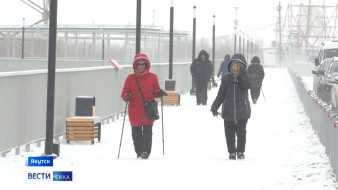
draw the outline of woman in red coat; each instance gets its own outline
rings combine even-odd
[[[121,96],[124,101],[129,102],[128,109],[129,118],[132,128],[132,136],[134,144],[135,151],[138,158],[147,159],[150,155],[152,143],[152,128],[154,121],[147,118],[144,105],[135,77],[137,78],[141,88],[145,100],[154,100],[154,98],[159,98],[166,94],[160,87],[158,83],[158,79],[156,75],[150,72],[150,62],[148,58],[145,54],[137,54],[134,58],[133,64],[134,74],[130,74],[125,81]]]

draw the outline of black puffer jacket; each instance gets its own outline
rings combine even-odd
[[[262,65],[258,63],[252,63],[254,64],[249,65],[248,69],[248,73],[251,83],[252,86],[255,87],[260,87],[262,86],[262,82],[264,78],[265,75],[264,70]]]
[[[248,75],[246,69],[242,66],[238,76],[230,72],[223,77],[222,76],[221,84],[219,89],[218,94],[212,105],[211,110],[218,110],[221,104],[223,104],[222,109],[222,118],[226,121],[236,121],[244,119],[249,119],[251,115],[251,110],[250,103],[248,97],[248,90],[251,87]]]
[[[193,62],[190,68],[191,73],[194,81],[196,83],[205,83],[209,82],[212,77],[212,64],[210,60],[209,59],[209,55],[205,50],[201,50],[203,51],[200,51],[198,58]],[[204,61],[199,57],[203,54],[206,57]]]

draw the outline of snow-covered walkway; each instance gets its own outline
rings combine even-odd
[[[153,148],[149,160],[138,160],[133,150],[129,121],[126,122],[120,158],[118,161],[117,156],[122,125],[122,119],[103,126],[101,143],[90,144],[84,143],[66,144],[64,140],[61,141],[61,156],[54,160],[54,168],[39,168],[25,167],[25,161],[28,156],[40,156],[44,148],[33,147],[31,152],[22,152],[22,156],[14,156],[14,152],[4,158],[0,158],[0,172],[1,186],[8,185],[13,188],[17,186],[27,189],[42,189],[47,187],[53,189],[67,189],[84,187],[82,189],[137,190],[203,190],[246,189],[250,190],[259,189],[284,189],[336,189],[337,184],[324,149],[313,130],[305,113],[286,69],[266,69],[266,76],[263,85],[266,101],[261,94],[258,104],[252,105],[252,116],[247,125],[247,133],[246,160],[229,160],[225,140],[223,121],[220,117],[214,118],[209,110],[218,90],[214,88],[208,93],[209,97],[208,106],[195,106],[195,97],[187,94],[181,96],[181,106],[164,106],[165,156],[162,155],[162,149],[161,124],[160,120],[155,122],[153,133]],[[33,171],[73,171],[73,182],[52,182],[30,181],[26,180],[26,172]]]

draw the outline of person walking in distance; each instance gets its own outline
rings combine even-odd
[[[263,67],[260,63],[260,60],[258,56],[254,56],[251,61],[251,63],[248,68],[248,72],[250,80],[252,86],[250,90],[251,97],[253,104],[257,104],[256,103],[260,95],[260,91],[262,86],[262,82],[264,78],[265,75]]]
[[[125,102],[129,102],[128,107],[128,113],[130,122],[132,129],[132,135],[134,147],[136,153],[138,158],[147,159],[151,153],[152,141],[152,128],[154,121],[147,118],[144,103],[141,96],[140,91],[137,84],[137,79],[142,91],[145,100],[154,100],[154,98],[160,98],[166,94],[166,92],[160,88],[157,76],[149,71],[150,69],[150,62],[148,58],[145,54],[138,54],[134,57],[133,66],[134,73],[129,75],[128,76],[125,81],[121,95],[122,98]]]
[[[247,122],[251,115],[251,110],[250,103],[248,99],[248,91],[251,86],[248,75],[246,69],[246,61],[245,57],[241,54],[235,54],[231,59],[228,65],[228,69],[229,73],[222,77],[221,84],[216,98],[213,103],[211,107],[211,111],[214,117],[219,115],[218,111],[217,111],[222,103],[222,110],[221,115],[224,120],[225,135],[226,139],[229,156],[229,159],[236,159],[236,152],[238,159],[243,159],[246,157],[244,156],[246,141],[246,126]],[[237,147],[236,144],[236,136],[237,138]]]
[[[192,74],[192,78],[195,84],[196,92],[196,99],[197,105],[207,105],[207,98],[208,100],[207,91],[208,83],[212,77],[212,64],[210,60],[209,59],[209,55],[205,50],[201,50],[197,59],[195,59],[190,68],[191,74]]]
[[[228,72],[227,66],[229,61],[230,61],[230,55],[228,54],[226,54],[223,61],[222,62],[219,69],[217,76],[219,78],[225,76]]]

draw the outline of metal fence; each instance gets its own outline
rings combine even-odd
[[[47,70],[36,70],[34,71],[8,72],[0,73],[0,118],[1,122],[0,127],[0,155],[5,156],[8,151],[15,149],[18,155],[20,151],[20,147],[26,146],[26,150],[29,150],[29,144],[37,142],[39,147],[45,136],[46,122],[47,76]],[[66,118],[75,115],[75,101],[77,96],[95,96],[96,100],[96,115],[107,118],[107,122],[119,117],[124,109],[125,104],[120,97],[124,82],[126,78],[133,70],[131,66],[124,66],[123,71],[118,71],[109,66],[97,67],[65,69],[57,69],[56,74],[54,126],[54,134],[57,138],[65,133],[65,122]],[[173,67],[173,77],[176,81],[176,90],[182,92],[188,92],[191,88],[190,63],[175,63]],[[157,75],[161,87],[164,88],[165,79],[168,79],[168,64],[152,64],[151,71]],[[215,69],[217,71],[221,63],[217,62]]]
[[[331,106],[319,99],[314,92],[308,89],[308,88],[302,79],[293,69],[289,68],[288,70],[291,77],[294,83],[299,96],[302,102],[307,115],[310,119],[311,123],[319,138],[321,143],[325,146],[325,150],[330,160],[330,163],[332,167],[334,172],[336,173],[338,169],[338,145],[337,147],[338,139],[338,128],[337,130],[338,120],[337,113],[332,111]]]

